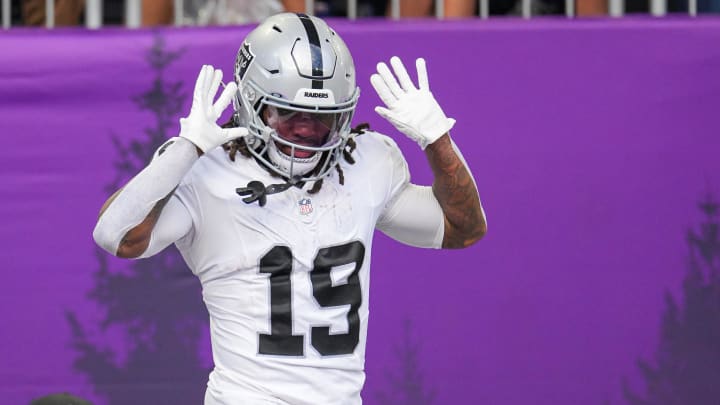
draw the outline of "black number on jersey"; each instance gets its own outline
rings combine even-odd
[[[351,305],[347,314],[348,332],[343,334],[330,334],[329,326],[311,327],[311,345],[322,355],[340,355],[353,353],[359,342],[360,323],[358,311],[362,301],[361,288],[358,273],[363,264],[365,249],[361,242],[355,241],[346,244],[324,248],[319,250],[314,260],[314,266],[310,274],[314,299],[323,307]],[[259,334],[259,353],[272,355],[303,356],[304,335],[292,335],[292,317],[291,288],[292,256],[290,248],[286,246],[275,246],[260,261],[260,272],[270,274],[270,314],[271,334]],[[345,284],[333,286],[331,276],[332,267],[355,263],[355,265]]]
[[[271,325],[271,334],[259,334],[259,353],[264,354],[299,356],[303,355],[303,335],[292,335],[291,281],[290,276],[292,268],[292,255],[290,249],[286,246],[274,246],[260,261],[260,273],[270,273],[271,287],[270,291]]]

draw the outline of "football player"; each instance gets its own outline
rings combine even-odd
[[[93,234],[97,243],[112,254],[126,258],[150,257],[174,243],[202,285],[203,297],[209,313],[214,364],[206,392],[205,404],[360,404],[368,317],[369,266],[373,234],[376,228],[402,243],[425,248],[464,248],[478,241],[486,231],[486,220],[472,175],[448,133],[455,121],[447,117],[430,92],[424,59],[417,59],[418,86],[414,85],[400,59],[393,57],[389,66],[380,62],[370,80],[385,105],[375,111],[424,148],[435,178],[432,187],[412,184],[405,159],[393,139],[364,128],[350,128],[359,95],[353,60],[343,40],[321,19],[301,14],[273,15],[248,34],[238,51],[233,79],[214,101],[222,82],[222,72],[206,64],[197,77],[190,114],[180,120],[180,135],[160,147],[151,163],[105,203]],[[216,121],[231,102],[235,111],[231,122],[220,127]]]

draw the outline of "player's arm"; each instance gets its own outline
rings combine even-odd
[[[486,220],[477,189],[473,178],[459,151],[447,133],[428,146],[425,151],[434,175],[432,190],[442,210],[444,218],[444,234],[442,248],[463,248],[469,246],[482,238],[487,230]]]
[[[164,240],[171,238],[170,244],[188,233],[192,225],[189,213],[183,208],[174,210],[175,223],[163,228],[157,226],[161,215],[166,215],[165,208],[173,195],[172,191],[157,201],[163,190],[176,181],[172,177],[182,177],[196,159],[191,156],[182,156],[178,149],[187,148],[193,151],[194,145],[177,145],[163,158],[164,162],[158,163],[158,155],[150,165],[135,177],[124,187],[114,193],[105,203],[101,209],[93,234],[96,243],[115,256],[123,258],[137,258],[147,251],[154,237]],[[168,176],[163,176],[166,183],[157,184],[155,173],[168,173],[168,165],[163,163],[169,160],[174,161]],[[190,142],[179,139],[175,142]],[[147,206],[152,206],[147,213]]]
[[[432,187],[413,184],[408,182],[407,165],[397,149],[390,160],[394,161],[392,176],[401,182],[399,189],[383,211],[377,223],[377,228],[394,239],[412,246],[432,248],[458,248],[467,247],[481,238],[486,231],[485,218],[473,181],[462,157],[448,137],[442,137],[426,149],[430,163],[436,173],[435,181]],[[451,148],[454,156],[442,156],[449,151],[436,149],[444,144],[444,138],[448,138],[450,145],[442,146]]]
[[[128,231],[120,241],[114,255],[123,258],[130,258],[149,257],[161,251],[172,243],[180,239],[189,233],[192,228],[192,219],[184,205],[172,193],[157,202],[142,222]],[[103,233],[107,225],[101,225],[99,220],[94,233],[94,237],[97,243],[112,253],[113,252],[104,245],[108,244],[104,239]],[[101,211],[100,216],[102,216],[106,208],[123,189],[121,189],[110,198]],[[113,249],[116,244],[112,243]]]
[[[416,89],[399,57],[392,57],[391,62],[394,71],[394,75],[385,63],[379,63],[377,67],[378,73],[371,76],[371,83],[387,107],[375,107],[376,112],[388,120],[399,130],[418,143],[425,151],[435,177],[432,188],[432,198],[428,198],[429,189],[407,188],[414,197],[401,196],[395,198],[389,210],[394,223],[408,224],[415,220],[421,229],[416,229],[418,236],[422,230],[425,236],[432,235],[432,227],[439,216],[442,220],[443,235],[441,244],[442,248],[463,248],[475,243],[486,233],[487,228],[485,216],[474,180],[461,154],[449,137],[449,131],[455,123],[454,119],[447,118],[430,91],[424,58],[416,61],[419,85]],[[401,211],[395,204],[401,204],[415,213],[414,219]]]
[[[166,144],[148,166],[135,176],[130,182],[108,199],[102,208],[93,235],[96,243],[112,254],[124,258],[135,258],[145,254],[156,240],[166,245],[183,236],[190,229],[183,226],[188,224],[189,214],[178,220],[179,226],[167,225],[155,235],[154,231],[162,217],[166,206],[171,199],[174,190],[201,154],[230,140],[248,134],[244,128],[222,128],[217,125],[217,120],[228,105],[237,89],[234,81],[227,85],[215,104],[213,100],[222,80],[222,72],[206,64],[201,70],[195,86],[192,107],[189,116],[180,120],[181,127],[180,136],[165,148]],[[175,217],[183,216],[182,211],[178,206],[173,212]]]

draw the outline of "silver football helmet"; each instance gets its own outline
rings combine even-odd
[[[318,180],[327,175],[337,164],[350,136],[350,123],[359,97],[353,59],[343,40],[321,19],[303,14],[284,13],[271,16],[249,33],[238,51],[233,75],[239,88],[234,101],[236,124],[247,127],[249,132],[245,139],[252,154],[279,175],[292,180]]]

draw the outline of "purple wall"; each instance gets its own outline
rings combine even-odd
[[[397,351],[413,354],[423,393],[434,393],[434,404],[548,404],[559,405],[625,403],[620,380],[627,377],[633,390],[644,393],[644,380],[635,363],[640,358],[655,361],[666,289],[680,298],[690,252],[685,235],[703,219],[696,202],[720,186],[720,46],[720,19],[630,19],[615,21],[593,19],[580,21],[549,20],[333,22],[355,55],[362,96],[355,122],[370,121],[375,129],[395,136],[409,161],[416,183],[432,181],[421,151],[372,112],[379,101],[368,81],[376,63],[393,55],[427,58],[431,88],[448,115],[459,120],[453,134],[475,175],[489,220],[489,233],[481,243],[465,251],[426,251],[404,247],[378,234],[374,252],[365,400],[369,404],[424,403],[420,400],[383,400],[382,394],[393,396],[399,389],[391,377],[404,378]],[[178,132],[177,119],[189,109],[189,96],[199,66],[205,63],[220,66],[229,78],[238,45],[249,27],[149,31],[13,30],[0,34],[0,182],[0,260],[4,273],[0,307],[0,403],[22,404],[49,392],[68,391],[102,404],[123,403],[120,391],[153,404],[171,403],[168,392],[187,390],[186,399],[203,389],[209,349],[197,283],[188,272],[169,264],[170,272],[97,254],[90,232],[109,187],[127,177],[121,163],[132,169],[155,140]],[[137,98],[151,89],[156,78],[168,86],[179,81],[183,86],[163,93],[174,107],[152,111]],[[160,35],[164,51],[177,53],[162,70],[153,69],[146,55]],[[187,342],[175,345],[146,331],[185,326]],[[410,345],[404,335],[406,320],[411,321]],[[137,326],[149,318],[158,324]]]

